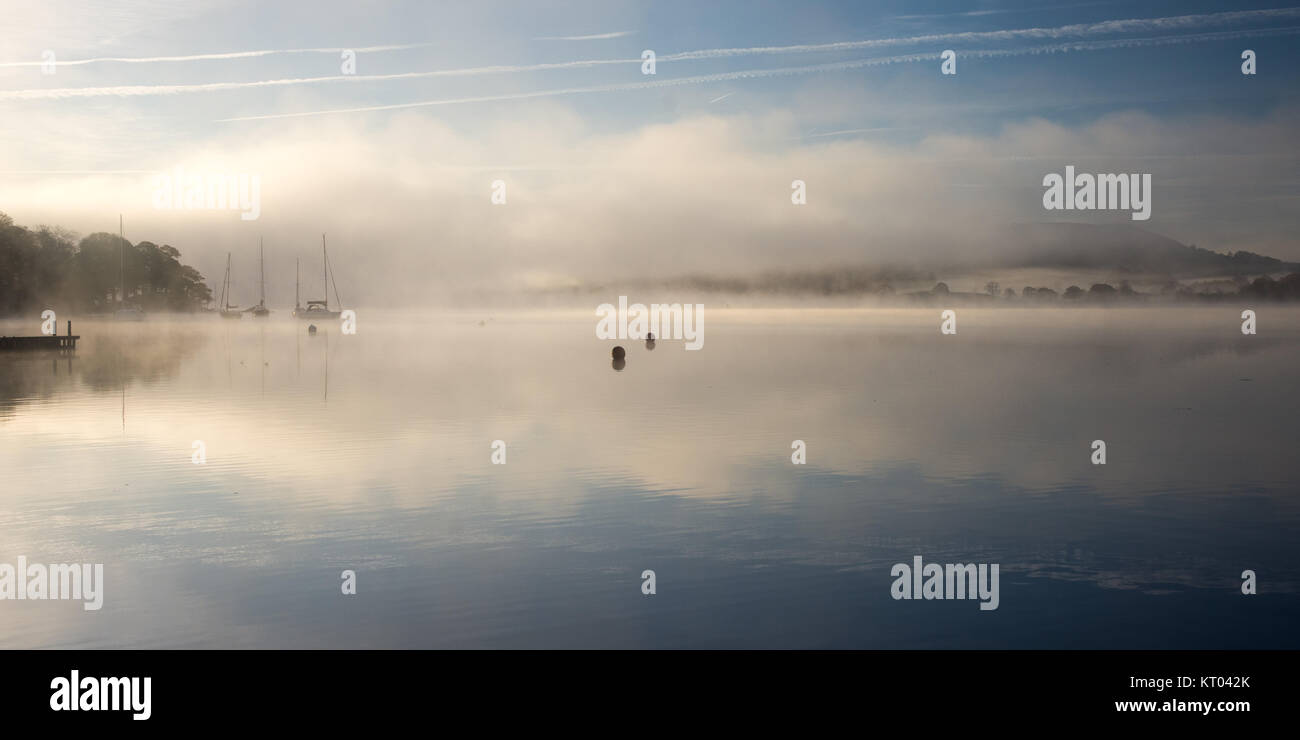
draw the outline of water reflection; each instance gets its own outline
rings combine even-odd
[[[148,330],[144,324],[99,323],[83,319],[77,323],[84,336],[75,353],[58,355],[42,352],[7,352],[0,355],[0,415],[12,412],[14,405],[49,400],[57,393],[82,391],[99,392],[120,392],[129,383],[155,384],[175,376],[186,358],[193,356],[210,337],[165,325]],[[4,333],[20,334],[25,328],[12,322],[1,323]]]
[[[0,644],[9,647],[88,644],[104,646],[818,646],[1159,647],[1298,646],[1286,618],[1297,607],[1297,468],[1291,448],[1298,401],[1291,391],[1300,338],[1293,328],[1246,338],[1213,311],[1083,311],[964,311],[961,334],[943,337],[930,311],[711,314],[708,345],[692,353],[672,341],[617,380],[590,358],[597,348],[586,316],[503,316],[487,329],[474,316],[377,317],[355,336],[324,324],[314,338],[295,320],[80,325],[83,342],[75,358],[0,357],[0,563],[22,554],[48,562],[104,562],[111,586],[100,619],[48,604],[0,603]],[[932,561],[1002,563],[1002,607],[991,615],[888,599],[888,567],[920,553]],[[1248,567],[1269,575],[1268,592],[1244,610],[1235,580]],[[338,571],[357,569],[364,606],[337,600]],[[637,575],[647,567],[659,573],[659,595],[643,600]],[[1107,440],[1108,465],[1091,466],[1089,443]],[[790,440],[807,440],[808,464],[791,465]],[[489,444],[506,441],[509,464],[492,466]],[[190,462],[192,440],[206,442],[207,464]],[[1269,326],[1299,326],[1294,309]]]

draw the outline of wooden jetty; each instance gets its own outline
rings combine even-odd
[[[62,352],[75,352],[77,340],[81,337],[72,335],[71,320],[67,322],[67,336],[54,335],[50,336],[16,336],[12,337],[0,336],[0,351],[13,350],[44,350]]]

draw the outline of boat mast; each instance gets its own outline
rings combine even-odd
[[[328,260],[328,256],[326,254],[326,266],[330,279],[331,286],[333,284],[337,304],[341,310],[342,304],[341,298],[337,291],[336,276]],[[326,290],[328,298],[328,285]]]
[[[325,296],[325,309],[327,312],[329,308],[328,303],[329,282],[328,271],[328,260],[325,239],[325,235],[323,232],[322,237],[323,263],[324,273],[324,281],[323,285]]]
[[[260,300],[259,305],[264,307],[265,300],[264,279],[264,256],[262,242],[262,238],[259,236],[259,251],[260,273]]]
[[[221,298],[222,310],[225,311],[229,309],[228,296],[228,292],[230,276],[231,260],[231,256],[229,252],[228,253],[227,267],[223,281],[222,300]]]
[[[301,308],[300,301],[300,258],[296,258],[295,265],[295,313]]]
[[[123,225],[122,214],[119,214],[119,253],[120,257],[119,262],[119,303],[124,304],[125,293],[124,276],[124,229]]]

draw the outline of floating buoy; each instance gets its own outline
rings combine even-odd
[[[625,358],[626,353],[625,349],[621,346],[615,346],[612,351],[612,357],[616,360],[621,360]]]
[[[655,336],[652,332],[648,332],[646,338],[647,342],[652,342],[655,340]]]

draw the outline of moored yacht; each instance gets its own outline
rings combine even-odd
[[[255,318],[265,318],[269,316],[270,311],[265,305],[265,284],[264,261],[264,253],[260,237],[259,240],[260,283],[260,300],[258,305],[247,310],[252,313]]]
[[[230,253],[228,253],[227,267],[223,281],[221,301],[220,316],[224,319],[233,319],[237,320],[242,318],[242,313],[237,306],[233,306],[229,303],[230,293],[231,259]]]
[[[126,242],[124,238],[123,216],[119,215],[119,298],[117,308],[114,314],[115,320],[124,321],[143,321],[146,317],[145,313],[139,305],[127,305],[125,301],[124,256]]]
[[[338,296],[336,283],[332,283],[330,265],[325,243],[325,235],[323,234],[322,239],[325,285],[325,300],[308,300],[305,307],[299,304],[300,281],[296,280],[295,305],[293,315],[300,319],[329,319],[341,317],[341,310],[330,310],[328,298],[330,284],[334,286],[336,303],[341,305],[341,300]]]

